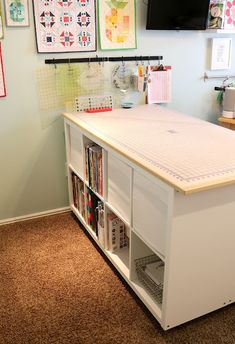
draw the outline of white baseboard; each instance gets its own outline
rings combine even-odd
[[[0,220],[0,226],[17,222],[29,220],[46,216],[49,216],[66,212],[68,212],[70,211],[70,207],[62,207],[64,208],[59,208],[47,211],[31,214],[28,215],[11,218],[10,219]]]

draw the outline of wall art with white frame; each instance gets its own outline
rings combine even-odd
[[[230,38],[213,38],[212,40],[211,55],[211,70],[222,70],[229,69],[231,68],[231,64],[232,44],[232,39]]]
[[[5,6],[6,27],[7,26],[12,27],[10,26],[17,27],[29,26],[29,7],[28,0],[4,0]]]

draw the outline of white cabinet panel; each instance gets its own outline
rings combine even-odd
[[[169,196],[167,191],[162,188],[156,183],[151,181],[142,175],[134,171],[133,196],[133,225],[134,229],[153,249],[157,251],[163,255],[165,255],[165,249],[166,233],[168,217],[168,206],[167,204]]]
[[[131,204],[131,168],[126,164],[109,153],[108,156],[108,192],[107,196],[109,204],[118,211],[123,218],[129,223],[130,222]]]
[[[82,135],[79,129],[70,126],[70,163],[72,166],[82,178],[84,177],[83,162],[83,150]]]

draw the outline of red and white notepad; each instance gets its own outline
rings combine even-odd
[[[1,41],[0,44],[0,97],[5,97],[6,95],[6,91],[5,82],[3,66],[2,56]]]
[[[148,104],[161,103],[169,103],[171,100],[171,68],[170,66],[166,66],[165,65],[164,70],[159,70],[155,71],[150,69],[149,68],[148,75],[147,94]]]

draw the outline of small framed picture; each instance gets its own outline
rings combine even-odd
[[[6,26],[10,27],[14,26],[14,27],[18,26],[20,27],[29,26],[29,13],[28,0],[4,0],[5,8],[5,12]]]
[[[230,69],[231,67],[231,61],[232,43],[232,39],[230,38],[214,38],[212,39],[211,60],[211,70],[221,70]]]
[[[0,4],[0,38],[1,40],[4,36],[3,25],[3,15],[1,6],[1,2]]]
[[[0,43],[0,97],[6,97],[6,90],[4,74],[3,63],[2,58],[1,41]]]

